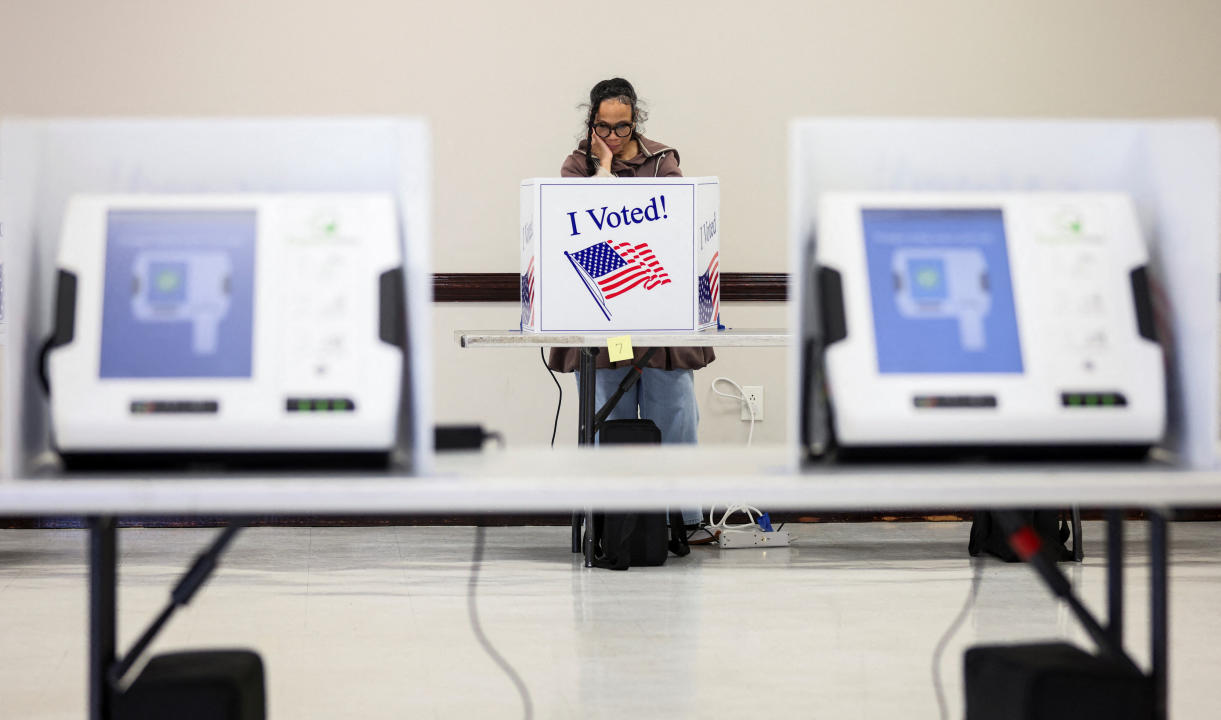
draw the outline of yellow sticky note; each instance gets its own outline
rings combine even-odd
[[[623,360],[631,360],[634,356],[630,335],[607,338],[607,343],[609,354],[609,360],[612,362]]]

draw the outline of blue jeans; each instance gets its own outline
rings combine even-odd
[[[663,444],[696,444],[699,413],[695,396],[693,370],[666,370],[654,368],[644,368],[639,380],[619,401],[607,419],[650,419],[660,428]],[[604,405],[632,368],[599,369],[596,373],[595,411]],[[702,516],[699,508],[684,508],[682,512],[685,525],[699,522]],[[580,374],[576,372],[577,382],[579,388]]]

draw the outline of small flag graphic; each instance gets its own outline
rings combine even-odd
[[[520,276],[521,314],[521,327],[533,326],[534,277],[534,258],[531,257],[529,264],[525,273]]]
[[[719,310],[719,252],[713,255],[706,271],[698,278],[699,290],[699,312],[700,324],[706,324],[712,322],[717,318]]]
[[[633,245],[625,242],[615,244],[608,240],[590,246],[575,253],[564,252],[608,321],[611,315],[606,302],[641,285],[646,291],[670,283],[671,279],[646,243]]]

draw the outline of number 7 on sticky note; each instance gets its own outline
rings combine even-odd
[[[634,355],[632,347],[630,335],[607,338],[608,353],[610,362],[632,359]]]

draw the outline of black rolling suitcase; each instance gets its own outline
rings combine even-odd
[[[690,553],[680,512],[656,512],[607,513],[595,511],[593,519],[593,566],[607,569],[626,570],[631,566],[656,566],[664,564],[670,552],[681,557]],[[661,432],[652,420],[605,420],[598,434],[602,445],[623,444],[661,444]]]

